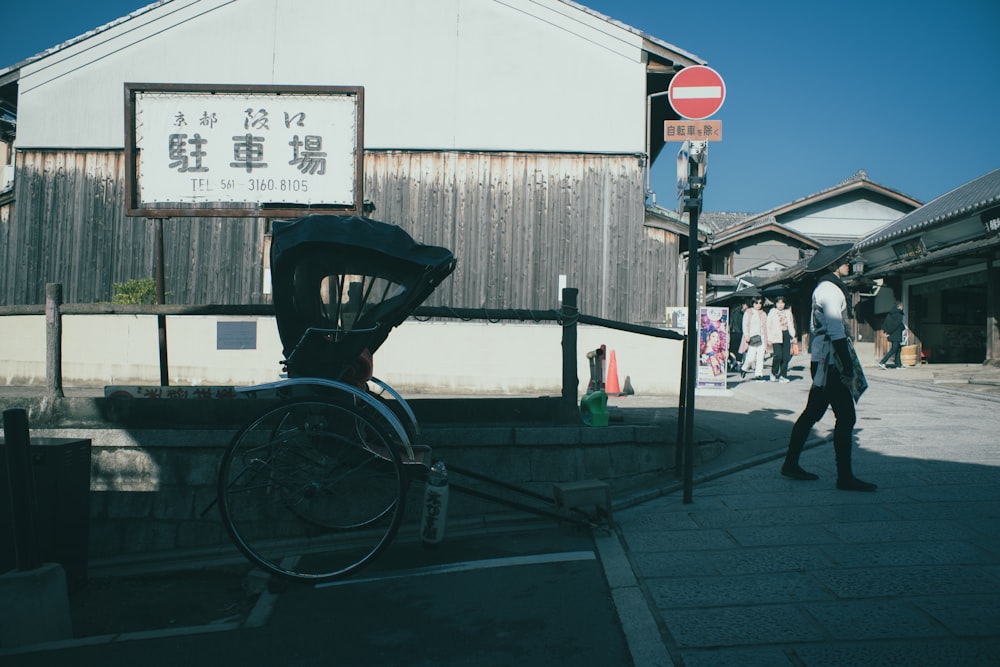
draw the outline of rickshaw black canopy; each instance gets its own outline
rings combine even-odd
[[[419,243],[397,226],[358,216],[312,215],[293,220],[277,220],[272,223],[271,263],[273,300],[277,324],[289,377],[309,376],[351,381],[352,367],[365,352],[372,353],[384,342],[392,328],[403,322],[455,268],[455,258],[449,249]]]

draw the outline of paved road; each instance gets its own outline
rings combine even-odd
[[[616,509],[617,529],[610,534],[584,535],[552,527],[523,533],[482,533],[451,537],[440,549],[428,551],[400,542],[361,580],[328,589],[292,588],[267,596],[255,623],[221,632],[160,634],[0,656],[4,665],[345,665],[899,665],[1000,665],[1000,448],[997,444],[1000,402],[995,390],[966,391],[961,381],[938,382],[926,371],[870,372],[872,385],[859,406],[857,474],[880,485],[874,494],[836,491],[832,447],[823,441],[833,423],[829,416],[820,424],[802,465],[822,475],[818,482],[795,482],[779,477],[777,461],[808,388],[799,369],[799,379],[788,384],[741,382],[724,395],[698,395],[697,438],[721,449],[715,464],[699,467],[692,503],[686,505],[675,480],[625,500]],[[628,410],[663,412],[653,397],[618,399]],[[456,569],[413,569],[460,562]]]
[[[179,665],[248,666],[371,666],[508,665],[549,666],[553,664],[628,665],[629,654],[590,534],[547,528],[543,530],[484,536],[457,536],[433,551],[402,540],[364,574],[335,586],[286,586],[265,595],[255,611],[260,618],[241,627],[225,629],[210,627],[71,643],[28,653],[0,654],[4,667],[81,665],[171,667]]]

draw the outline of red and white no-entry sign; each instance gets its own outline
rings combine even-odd
[[[726,89],[722,77],[712,68],[705,66],[691,66],[683,69],[674,76],[668,88],[668,95],[671,106],[681,117],[693,120],[701,120],[713,115],[720,109],[725,99]]]

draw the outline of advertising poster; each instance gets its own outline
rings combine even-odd
[[[699,312],[699,338],[698,389],[727,389],[727,370],[729,334],[728,307],[700,307]]]
[[[666,323],[666,328],[676,330],[682,333],[687,333],[687,307],[667,307],[665,311]]]

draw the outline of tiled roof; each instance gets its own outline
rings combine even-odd
[[[754,229],[773,224],[779,224],[772,215],[755,215],[736,224],[731,225],[717,234],[715,241],[717,242],[735,233],[743,232]]]
[[[750,219],[754,218],[757,214],[753,213],[737,212],[703,212],[699,215],[699,221],[700,225],[708,228],[712,234],[717,234],[730,228],[738,225]]]
[[[1000,203],[1000,167],[984,175],[954,189],[906,215],[858,243],[859,249],[876,246],[897,238],[962,217],[968,216]]]
[[[647,216],[652,216],[668,223],[668,227],[673,226],[675,232],[685,236],[689,235],[689,218],[686,214],[682,215],[672,210],[666,209],[654,204],[647,204],[645,208]],[[713,232],[705,223],[704,218],[702,213],[698,218],[698,237],[702,237]]]

